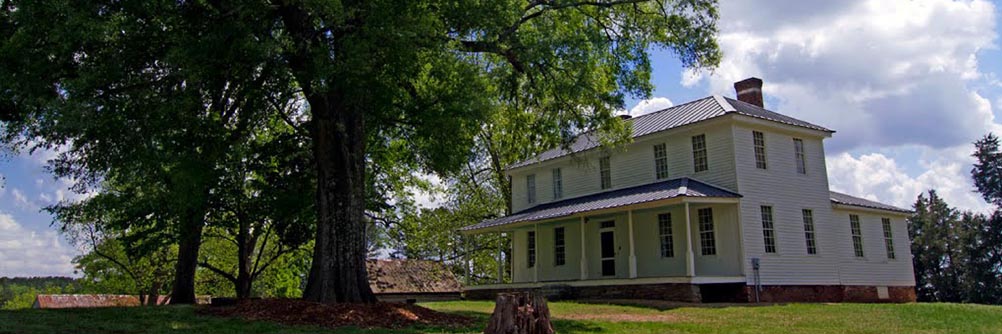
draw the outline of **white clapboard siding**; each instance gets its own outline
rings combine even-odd
[[[734,127],[734,138],[738,191],[743,197],[741,201],[741,218],[743,229],[746,271],[749,283],[753,283],[751,263],[751,258],[760,258],[760,276],[763,284],[838,284],[837,264],[841,254],[838,249],[845,243],[832,238],[837,232],[831,222],[833,218],[829,193],[822,138],[760,126],[745,124]],[[777,253],[765,253],[760,207],[764,205],[772,206],[777,248]],[[812,209],[818,247],[818,255],[807,255],[802,209]],[[767,170],[756,168],[752,131],[763,132],[766,145]],[[796,169],[793,137],[804,140],[807,174],[799,174]]]
[[[905,219],[899,216],[883,215],[869,211],[845,209],[835,209],[836,218],[844,228],[846,254],[839,263],[839,275],[843,285],[874,285],[907,286],[914,285],[914,280],[909,238]],[[864,247],[864,257],[860,258],[854,255],[849,219],[850,214],[859,215]],[[888,260],[881,218],[890,218],[892,225],[892,233],[896,258]]]
[[[602,192],[598,159],[606,155],[610,156],[612,190],[636,186],[658,181],[656,178],[653,145],[665,142],[668,154],[669,174],[668,179],[683,177],[689,177],[728,189],[734,189],[737,185],[734,168],[734,146],[731,140],[731,132],[729,123],[716,121],[667,131],[635,139],[633,143],[609,150],[600,148],[563,157],[518,169],[510,173],[513,184],[513,211],[517,212],[538,204],[554,201],[553,190],[552,169],[560,167],[562,177],[563,199],[577,197]],[[705,133],[706,139],[709,170],[695,173],[693,166],[691,137]],[[527,202],[526,189],[526,177],[531,174],[535,174],[536,194],[536,201],[533,205]]]

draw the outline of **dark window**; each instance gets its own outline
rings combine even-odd
[[[776,253],[776,241],[773,217],[773,211],[771,206],[761,206],[761,214],[764,243],[765,253]]]
[[[615,221],[611,221],[604,221],[600,223],[600,228],[611,228],[615,227]]]
[[[666,145],[664,142],[660,144],[654,145],[654,150],[656,173],[656,179],[664,179],[668,177],[668,166]]]
[[[704,134],[700,134],[692,137],[693,161],[694,168],[694,172],[699,172],[708,170],[708,165],[706,143]]]
[[[565,231],[564,227],[558,227],[554,229],[554,263],[556,266],[565,265]]]
[[[816,239],[814,226],[813,219],[813,214],[812,210],[808,209],[803,209],[802,211],[804,228],[805,238],[806,245],[808,254],[817,254]]]
[[[797,138],[793,139],[795,151],[795,156],[797,168],[797,172],[800,174],[806,174],[806,161],[804,148],[804,144],[802,140]]]
[[[760,169],[767,169],[766,156],[766,152],[764,136],[763,132],[753,131],[754,153],[756,161],[756,167]]]
[[[894,249],[892,229],[891,222],[889,218],[882,218],[882,224],[886,250],[887,252],[887,257],[890,259],[894,259],[896,258]]]
[[[658,220],[661,255],[663,257],[674,257],[673,242],[672,220],[670,213],[662,213],[657,216]]]
[[[611,188],[611,174],[610,157],[603,157],[599,159],[600,171],[600,175],[601,179],[600,181],[601,185],[601,189],[607,189]]]
[[[532,268],[535,264],[536,260],[536,237],[534,231],[528,231],[527,246],[528,247],[527,252],[527,259],[528,267]]]
[[[553,199],[558,199],[562,198],[562,177],[560,168],[556,168],[552,170],[553,188]]]
[[[856,257],[864,257],[864,252],[862,235],[861,230],[860,223],[858,215],[850,215],[850,221],[852,237],[854,252]]]
[[[705,208],[697,210],[699,230],[700,232],[701,252],[702,255],[715,255],[716,253],[714,227],[712,212],[712,208]]]

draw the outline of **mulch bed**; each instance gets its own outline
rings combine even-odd
[[[440,327],[458,328],[471,326],[474,322],[474,318],[439,312],[412,304],[382,302],[370,304],[355,304],[351,303],[327,304],[312,302],[299,299],[282,299],[276,298],[239,301],[232,306],[207,306],[200,309],[199,313],[217,316],[241,318],[249,320],[268,321],[289,325],[308,325],[332,328],[350,326],[361,328],[399,328],[420,325]]]

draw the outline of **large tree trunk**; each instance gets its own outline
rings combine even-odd
[[[244,217],[240,217],[239,228],[237,238],[238,250],[238,265],[236,278],[234,285],[237,298],[244,299],[251,297],[252,279],[250,265],[252,254],[252,250],[255,248],[256,238],[252,238],[249,224]]]
[[[273,1],[290,34],[294,49],[288,55],[289,65],[309,104],[312,117],[310,127],[313,143],[314,157],[317,168],[317,195],[318,223],[311,268],[304,294],[304,299],[327,303],[342,302],[372,302],[377,301],[369,286],[365,264],[366,258],[366,228],[364,220],[365,198],[366,135],[364,117],[366,103],[360,103],[364,98],[353,96],[354,103],[348,103],[342,85],[357,84],[341,82],[337,76],[328,73],[320,80],[316,76],[331,69],[316,66],[317,51],[329,47],[329,52],[343,52],[339,44],[345,42],[346,30],[329,36],[335,41],[327,40],[328,31],[319,31],[313,25],[316,19],[296,3]],[[353,18],[354,24],[361,24],[361,19]]]
[[[327,95],[321,102],[314,98],[310,102],[313,119],[313,146],[318,176],[317,203],[319,215],[312,265],[304,294],[305,299],[326,303],[343,302],[375,302],[376,299],[369,286],[365,263],[366,259],[366,228],[364,219],[365,199],[365,145],[366,137],[362,112],[344,106],[341,97]]]
[[[200,246],[205,214],[204,209],[196,209],[191,211],[185,219],[180,235],[178,254],[178,259],[175,268],[175,283],[172,290],[171,299],[171,304],[193,304],[196,302],[195,293],[195,276],[198,263],[198,255]]]

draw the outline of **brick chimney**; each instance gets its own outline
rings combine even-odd
[[[763,82],[760,78],[751,77],[733,84],[737,95],[737,99],[741,101],[761,107],[764,107],[763,103],[762,88]]]

